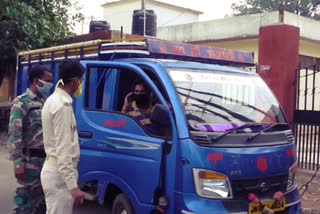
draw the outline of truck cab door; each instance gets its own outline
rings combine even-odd
[[[165,142],[164,138],[160,136],[153,136],[147,133],[142,125],[133,118],[120,112],[115,103],[117,99],[119,90],[118,80],[119,76],[119,70],[125,70],[130,73],[137,75],[147,83],[153,92],[159,99],[160,103],[168,107],[164,99],[159,91],[152,81],[145,73],[142,69],[129,63],[117,62],[109,62],[83,61],[82,63],[86,68],[86,72],[84,86],[84,95],[76,100],[75,111],[80,142],[81,153],[79,171],[79,180],[83,183],[93,180],[97,180],[116,185],[125,192],[133,203],[152,204],[152,200],[154,196],[154,192],[159,185],[160,179],[160,172],[162,152],[162,147]],[[100,192],[99,198],[101,202],[105,193]]]

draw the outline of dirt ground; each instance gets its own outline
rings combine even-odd
[[[320,214],[320,172],[318,172],[316,176],[310,184],[308,188],[302,197],[302,213],[305,214]],[[310,170],[299,169],[297,173],[296,180],[297,183],[299,188],[308,182],[311,178],[315,172]],[[302,190],[299,192],[302,193]]]

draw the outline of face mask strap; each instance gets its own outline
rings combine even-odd
[[[60,84],[63,85],[64,85],[64,83],[63,79],[59,79],[59,80],[56,85],[55,88],[55,90],[58,88]]]

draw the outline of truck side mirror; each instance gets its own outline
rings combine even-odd
[[[169,114],[168,116],[169,112],[164,108],[164,106],[160,104],[156,104],[150,118],[151,122],[158,125],[162,127],[170,127],[170,123]]]

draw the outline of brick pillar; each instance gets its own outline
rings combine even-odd
[[[267,26],[260,28],[259,37],[259,67],[258,72],[272,90],[282,106],[288,118],[292,128],[294,116],[296,97],[296,88],[295,84],[296,76],[296,70],[299,64],[299,43],[300,33],[299,28],[283,24]],[[267,69],[269,65],[271,69]]]

